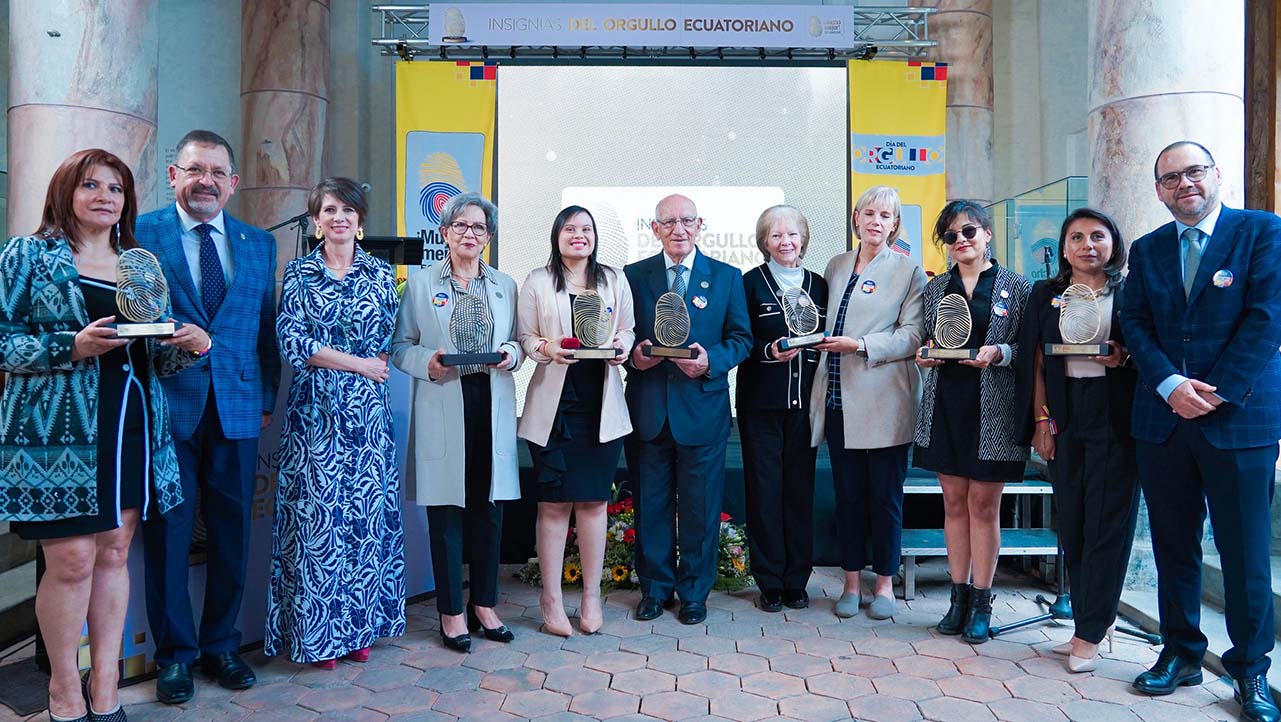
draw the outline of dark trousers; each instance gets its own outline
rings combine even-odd
[[[185,501],[162,516],[153,504],[143,525],[146,605],[155,647],[155,660],[160,666],[194,662],[201,653],[216,654],[238,651],[243,637],[237,627],[245,583],[258,439],[234,440],[225,438],[211,387],[205,411],[191,438],[174,441]],[[198,636],[188,589],[189,575],[188,560],[198,497],[208,538],[205,594]]]
[[[763,590],[804,590],[812,573],[813,544],[812,523],[816,448],[810,446],[810,426],[807,411],[753,411],[741,410],[738,419],[744,467],[746,514],[751,570],[758,586]]]
[[[1071,586],[1071,600],[1076,638],[1098,645],[1115,619],[1128,567],[1137,516],[1139,493],[1134,449],[1117,437],[1110,417],[1107,378],[1067,379],[1067,426],[1056,437],[1054,460],[1048,463],[1053,488],[1058,534]]]
[[[503,512],[501,505],[489,500],[492,481],[491,393],[487,374],[473,374],[462,377],[465,468],[465,507],[444,505],[426,507],[438,612],[443,615],[463,614],[462,567],[465,557],[469,568],[470,602],[475,606],[492,607],[496,604]]]
[[[844,420],[842,411],[827,409],[825,421],[825,432],[831,460],[835,498],[835,510],[842,569],[848,572],[863,570],[867,563],[867,551],[870,543],[873,571],[880,576],[891,576],[897,572],[901,561],[903,491],[911,443],[876,449],[844,449]]]
[[[1244,449],[1217,449],[1206,440],[1196,422],[1179,419],[1169,440],[1160,444],[1138,442],[1137,457],[1143,493],[1148,505],[1152,543],[1158,575],[1158,600],[1165,648],[1190,661],[1200,663],[1208,642],[1199,629],[1201,592],[1202,528],[1208,509],[1216,545],[1223,565],[1226,625],[1233,647],[1221,656],[1226,671],[1235,678],[1266,674],[1275,634],[1270,571],[1271,505],[1278,448],[1274,445]]]
[[[724,482],[725,439],[711,445],[688,446],[677,443],[672,436],[669,425],[665,424],[663,430],[652,440],[638,442],[635,457],[639,465],[631,475],[638,480],[636,498],[636,567],[643,595],[666,600],[676,593],[686,602],[705,602],[715,582],[719,547],[719,530]],[[676,522],[679,515],[680,523],[678,539]],[[680,552],[679,567],[676,553],[678,543]]]

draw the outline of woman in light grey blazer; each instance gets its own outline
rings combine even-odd
[[[856,249],[832,258],[824,274],[828,285],[827,328],[830,337],[817,348],[824,351],[811,393],[810,409],[813,447],[826,435],[832,467],[842,567],[845,572],[845,588],[834,609],[838,617],[853,617],[861,604],[861,571],[868,561],[866,551],[870,540],[876,582],[867,615],[875,619],[889,619],[894,613],[892,578],[900,563],[903,490],[920,391],[920,375],[912,360],[923,336],[921,298],[927,279],[921,267],[893,245],[901,231],[901,203],[896,189],[879,185],[864,192],[856,203],[852,223],[859,243]]]
[[[422,269],[407,280],[391,348],[393,364],[413,377],[413,388],[408,479],[418,504],[426,506],[442,639],[446,647],[462,652],[470,650],[470,631],[481,631],[491,641],[510,642],[514,637],[495,613],[503,501],[519,498],[514,382],[512,375],[524,356],[515,336],[516,282],[483,262],[483,249],[497,233],[497,207],[475,192],[453,197],[442,210],[440,229],[449,251],[445,260]],[[465,294],[480,302],[483,312],[474,324],[484,349],[502,354],[502,362],[488,366],[444,366],[440,356],[458,352],[449,329],[453,310]],[[462,574],[464,534],[469,552],[470,595],[467,620],[463,619]]]

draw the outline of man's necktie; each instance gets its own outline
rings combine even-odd
[[[679,264],[673,267],[675,278],[672,284],[671,291],[679,295],[683,298],[687,292],[686,282],[683,275],[687,268]]]
[[[1186,246],[1183,259],[1184,273],[1183,283],[1185,291],[1185,298],[1189,296],[1198,271],[1201,258],[1204,233],[1196,228],[1189,228],[1182,233]]]
[[[200,266],[202,303],[210,320],[214,317],[225,297],[227,289],[224,273],[212,235],[213,226],[202,223],[194,228],[200,238]]]

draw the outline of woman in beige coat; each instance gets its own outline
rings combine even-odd
[[[497,234],[497,208],[477,193],[456,196],[444,206],[440,230],[450,251],[445,260],[427,267],[408,278],[391,347],[393,364],[413,377],[408,480],[417,504],[426,506],[442,640],[448,648],[462,652],[470,651],[470,631],[484,631],[485,638],[506,643],[514,638],[495,613],[503,501],[520,498],[515,435],[515,388],[512,375],[524,355],[515,338],[516,282],[486,264],[481,257],[486,244]],[[443,366],[440,356],[457,352],[449,328],[453,310],[465,294],[480,302],[483,312],[475,327],[486,350],[502,354],[501,362],[488,366]],[[462,576],[464,537],[469,551],[470,594],[467,620],[463,619]]]
[[[834,609],[838,617],[855,616],[861,603],[860,572],[865,567],[869,540],[876,583],[867,614],[874,619],[887,619],[895,613],[892,578],[900,563],[903,491],[920,393],[920,376],[913,359],[923,336],[921,297],[926,284],[926,274],[912,259],[891,247],[901,230],[901,203],[896,189],[880,185],[863,192],[855,206],[852,229],[860,241],[856,249],[831,259],[824,274],[828,286],[827,329],[830,337],[818,348],[824,352],[811,392],[811,442],[815,447],[826,435],[834,480],[839,542],[845,579],[844,590]]]
[[[618,366],[628,357],[634,340],[632,297],[626,277],[618,270],[598,264],[595,220],[586,208],[571,205],[558,214],[551,230],[551,253],[547,266],[530,272],[520,294],[516,334],[525,353],[538,364],[528,388],[517,435],[528,442],[534,465],[538,503],[537,546],[543,590],[540,601],[546,631],[568,637],[573,631],[564,610],[561,588],[562,565],[571,511],[574,515],[583,575],[583,593],[579,611],[579,627],[585,634],[597,633],[603,622],[600,592],[607,518],[606,510],[624,438],[632,430]],[[575,300],[595,291],[601,298],[605,331],[601,345],[618,350],[613,360],[575,359],[571,339],[577,342],[572,316]]]

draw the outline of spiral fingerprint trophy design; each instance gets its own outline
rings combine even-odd
[[[441,355],[440,362],[446,366],[477,365],[490,365],[499,363],[504,359],[500,352],[488,352],[484,350],[486,340],[483,336],[483,330],[486,324],[485,310],[481,301],[475,296],[460,293],[454,295],[454,307],[449,320],[449,333],[453,344],[458,353]]]
[[[1102,325],[1102,316],[1097,293],[1086,284],[1072,284],[1065,289],[1058,299],[1060,315],[1058,324],[1062,343],[1048,343],[1043,346],[1045,355],[1063,356],[1082,355],[1109,355],[1112,349],[1109,345],[1095,342]]]
[[[691,327],[691,321],[683,296],[670,291],[661,295],[657,300],[655,306],[654,337],[655,344],[644,348],[644,355],[654,357],[684,359],[692,359],[698,356],[696,349],[686,347]]]
[[[563,348],[573,348],[572,359],[612,359],[621,354],[621,349],[607,346],[610,340],[611,317],[603,298],[595,290],[585,290],[576,295],[572,309],[573,338],[562,339]]]
[[[781,300],[781,305],[785,322],[792,336],[781,340],[778,347],[784,351],[793,349],[810,347],[821,343],[827,336],[826,332],[817,331],[820,323],[819,309],[807,292],[801,287],[791,287],[784,290]]]
[[[972,329],[972,319],[967,301],[961,294],[946,294],[940,301],[936,310],[936,319],[934,331],[934,338],[936,345],[924,348],[921,354],[922,358],[946,360],[976,359],[978,349],[961,348],[969,341]]]
[[[130,322],[115,324],[117,336],[123,338],[160,337],[172,336],[181,323],[173,321],[161,321],[169,304],[168,286],[159,261],[155,255],[142,248],[132,248],[121,251],[117,264],[117,287],[116,300],[119,313]]]

